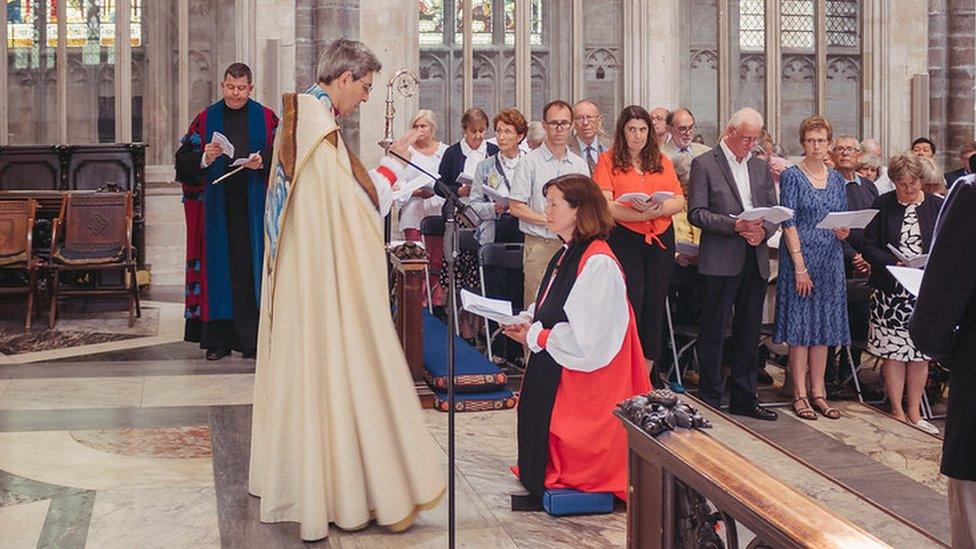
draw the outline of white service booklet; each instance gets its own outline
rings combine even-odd
[[[887,246],[888,248],[904,266],[917,269],[921,269],[925,267],[928,258],[928,254],[922,254],[910,257],[905,255],[896,247],[889,243]]]
[[[924,270],[910,267],[887,266],[886,267],[899,283],[909,291],[914,296],[918,296],[924,274]]]
[[[815,226],[819,229],[837,229],[841,228],[856,229],[864,229],[880,210],[874,209],[865,209],[861,210],[829,213]]]
[[[511,302],[502,300],[487,298],[469,291],[462,289],[460,295],[463,309],[471,313],[499,323],[501,325],[514,325],[524,323],[527,321],[524,317],[514,316],[512,313],[512,306]]]
[[[405,201],[409,199],[414,192],[431,184],[433,181],[428,175],[421,174],[411,180],[406,182],[399,189],[392,191],[392,198],[396,201]]]
[[[774,206],[770,207],[762,207],[749,209],[741,213],[734,217],[748,221],[753,221],[759,219],[773,223],[778,224],[790,219],[795,215],[792,209],[781,206]]]
[[[235,148],[233,145],[225,135],[219,132],[215,131],[212,135],[211,142],[220,145],[226,155],[230,158],[234,158]]]
[[[493,202],[500,204],[504,207],[508,207],[509,201],[509,197],[505,195],[500,194],[497,189],[484,185],[482,189],[486,197]]]
[[[616,202],[621,203],[637,203],[644,205],[648,203],[661,203],[675,196],[673,192],[665,191],[658,191],[651,195],[641,192],[626,193],[616,198]]]

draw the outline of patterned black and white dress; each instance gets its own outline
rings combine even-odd
[[[875,289],[872,296],[871,312],[867,352],[884,359],[907,362],[931,360],[916,348],[910,337],[908,330],[908,323],[916,303],[916,298],[903,287],[899,285],[894,292]],[[923,253],[923,243],[921,230],[915,204],[908,204],[906,208],[900,236],[899,249],[905,256],[912,257]]]

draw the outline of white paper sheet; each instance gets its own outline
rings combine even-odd
[[[211,143],[214,143],[220,145],[225,155],[226,155],[230,158],[234,158],[235,149],[233,145],[225,135],[219,132],[215,131],[212,135]]]
[[[862,229],[866,227],[878,212],[880,210],[874,209],[866,209],[862,210],[841,212],[832,212],[828,214],[815,227],[819,229],[835,229],[839,228],[858,229]]]
[[[773,206],[771,207],[760,207],[747,210],[734,217],[748,221],[753,221],[759,219],[773,223],[778,224],[790,219],[794,216],[793,210],[782,206]]]
[[[429,177],[429,176],[422,174],[405,183],[398,189],[392,192],[392,197],[394,201],[404,202],[410,198],[414,192],[431,184],[435,181]]]
[[[473,176],[465,173],[460,173],[457,178],[455,182],[459,185],[463,186],[466,185],[471,185],[473,182]]]
[[[891,244],[887,244],[888,248],[904,266],[912,268],[921,269],[925,267],[928,258],[928,254],[922,254],[910,257],[905,255],[896,247]]]
[[[915,268],[891,266],[886,267],[900,284],[904,287],[914,296],[918,296],[924,274],[924,270]]]
[[[240,158],[233,161],[230,166],[233,167],[243,166],[245,164],[249,162],[253,159],[258,156],[259,153],[255,152],[256,153],[251,153],[248,157],[244,158]]]
[[[513,316],[511,302],[502,300],[487,298],[466,290],[462,289],[460,295],[463,309],[471,313],[499,323],[501,325],[511,325],[520,324],[526,322],[525,318],[517,316]]]
[[[509,203],[509,197],[501,194],[495,189],[486,185],[481,188],[488,199],[495,203],[500,204],[504,207],[508,207]]]

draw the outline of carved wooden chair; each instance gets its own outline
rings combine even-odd
[[[132,242],[133,218],[133,199],[131,193],[108,192],[89,194],[66,194],[62,200],[59,215],[52,223],[51,244],[51,258],[47,267],[50,273],[50,298],[49,327],[53,328],[56,322],[60,296],[76,295],[113,295],[122,294],[128,296],[129,327],[133,325],[135,317],[141,317],[141,309]],[[59,273],[71,271],[97,271],[121,269],[123,285],[119,288],[60,288]]]
[[[27,274],[28,285],[0,286],[0,294],[27,294],[25,329],[29,330],[32,323],[34,299],[37,288],[37,280],[38,260],[32,250],[33,240],[32,236],[37,205],[36,199],[0,201],[0,269],[16,270]]]

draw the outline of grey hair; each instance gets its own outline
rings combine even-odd
[[[340,38],[333,41],[321,55],[317,69],[318,81],[328,85],[347,71],[351,71],[353,79],[359,80],[371,73],[380,71],[382,66],[376,56],[365,45],[358,41]]]
[[[732,114],[729,120],[728,126],[738,129],[745,123],[750,123],[761,128],[764,126],[764,120],[762,115],[754,109],[747,107],[745,107]]]
[[[855,142],[859,151],[863,152],[863,148],[860,143],[856,137],[848,134],[838,135],[834,140],[834,145],[842,140],[850,140]]]
[[[418,120],[425,120],[431,128],[432,134],[436,135],[437,121],[435,113],[429,109],[419,109],[410,121],[411,128]]]
[[[536,141],[544,141],[547,136],[543,122],[539,121],[533,121],[528,125],[528,129],[526,137],[527,140]]]

